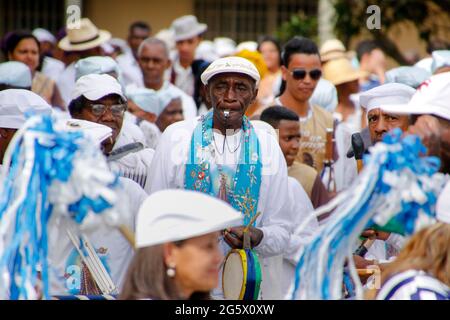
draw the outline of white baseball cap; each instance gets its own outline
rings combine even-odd
[[[446,72],[444,73],[438,74],[431,77],[420,85],[416,92],[408,103],[384,105],[380,107],[387,112],[402,114],[429,114],[444,118],[445,119],[450,121],[450,72]]]
[[[137,215],[136,226],[136,247],[139,248],[188,239],[242,224],[242,214],[223,201],[200,192],[181,190],[165,190],[154,193],[147,198],[142,204]]]
[[[0,91],[0,128],[20,129],[27,120],[27,114],[34,115],[48,115],[52,114],[52,107],[42,98],[29,90],[21,89],[9,89],[7,90]]]
[[[438,198],[436,206],[436,217],[439,221],[450,224],[450,182],[449,180],[444,188]]]
[[[108,138],[112,135],[112,130],[110,127],[97,123],[89,121],[78,119],[61,119],[56,122],[55,127],[57,130],[70,131],[68,132],[81,131],[85,135],[91,138],[95,142],[99,144]]]
[[[258,86],[260,79],[260,75],[253,63],[248,60],[244,58],[238,57],[224,57],[216,60],[210,64],[206,70],[202,73],[201,78],[203,84],[206,85],[210,79],[216,75],[224,73],[238,73],[247,75],[254,79]]]
[[[112,94],[116,94],[120,96],[125,100],[127,99],[123,93],[122,88],[119,82],[113,77],[107,74],[90,74],[81,77],[76,81],[75,88],[72,94],[72,100],[76,99],[83,95],[86,98],[92,101],[98,100],[108,95]]]
[[[0,63],[0,84],[1,84],[16,88],[31,88],[32,84],[32,77],[30,68],[22,62],[14,61],[7,61],[9,62]]]

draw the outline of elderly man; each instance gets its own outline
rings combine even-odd
[[[257,212],[261,213],[249,230],[251,245],[259,254],[262,259],[283,255],[290,237],[289,226],[291,219],[288,206],[287,175],[286,163],[276,140],[265,130],[256,131],[244,115],[247,108],[255,100],[260,76],[253,64],[245,59],[237,57],[217,59],[202,75],[202,80],[206,87],[206,98],[213,108],[209,113],[199,119],[194,119],[178,122],[168,127],[161,137],[152,165],[152,193],[162,189],[179,188],[194,190],[212,195],[229,203],[243,214],[244,224],[248,224]],[[224,233],[223,251],[228,252],[230,248],[242,248],[244,226],[231,229]],[[278,284],[263,281],[262,297],[270,297],[270,286]],[[274,276],[274,271],[266,270],[267,274]]]
[[[449,103],[450,99],[450,72],[445,72],[433,76],[421,85],[408,103],[407,102],[380,106],[386,112],[413,115],[413,125],[409,126],[407,133],[419,135],[427,148],[429,155],[438,156],[441,160],[441,172],[450,174],[450,107]]]
[[[77,82],[73,94],[72,100],[69,105],[69,110],[72,117],[78,119],[86,120],[106,125],[112,129],[112,137],[103,144],[104,152],[108,157],[111,168],[118,171],[120,175],[131,179],[135,181],[148,192],[150,190],[149,175],[149,170],[154,151],[148,148],[142,149],[142,144],[133,142],[132,135],[124,124],[124,114],[127,108],[127,102],[120,85],[117,80],[106,74],[92,74],[81,77]]]
[[[133,84],[138,86],[142,86],[143,82],[142,75],[138,62],[138,49],[142,42],[151,35],[151,27],[146,23],[141,21],[137,21],[130,25],[128,37],[127,41],[130,48],[132,52],[126,52],[121,55],[116,59],[120,67],[123,72],[123,77],[124,85],[128,85]]]
[[[142,70],[145,88],[156,90],[154,91],[166,90],[169,88],[174,91],[178,91],[182,101],[183,113],[185,119],[190,119],[196,117],[197,113],[197,108],[193,99],[180,89],[164,79],[164,73],[171,65],[168,48],[164,41],[154,38],[148,38],[142,42],[138,50],[139,64]],[[126,88],[126,89],[134,90],[132,86]]]
[[[38,115],[43,114],[51,114],[52,110],[51,106],[39,96],[29,90],[19,89],[8,89],[0,92],[0,165],[3,164],[3,158],[7,148],[12,138],[18,129],[20,129],[26,121],[26,113]]]

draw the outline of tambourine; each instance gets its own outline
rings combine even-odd
[[[260,292],[260,287],[262,279],[261,266],[257,255],[252,249],[233,249],[227,254],[223,268],[222,283],[224,295],[225,298],[231,300],[257,300]]]

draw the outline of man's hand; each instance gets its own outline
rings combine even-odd
[[[421,138],[422,142],[427,148],[427,156],[440,156],[441,140],[440,124],[438,119],[432,116],[428,115],[423,115],[418,118],[414,125],[410,126],[408,129],[407,134],[417,135]]]
[[[245,228],[244,226],[239,226],[241,227],[236,227],[230,228],[224,231],[224,239],[229,246],[235,249],[243,249],[243,232]],[[249,232],[251,248],[253,248],[259,245],[263,237],[263,233],[260,229],[253,227],[249,227],[248,234]]]

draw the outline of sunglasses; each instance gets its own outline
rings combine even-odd
[[[304,69],[294,69],[294,70],[290,72],[292,76],[295,80],[303,80],[306,76],[307,73],[309,73],[310,78],[314,80],[318,80],[322,75],[322,71],[319,69],[315,69],[311,70],[308,72]]]
[[[104,115],[107,109],[109,109],[112,115],[116,117],[118,117],[123,116],[125,112],[127,109],[127,105],[125,104],[120,104],[112,105],[109,107],[105,105],[101,104],[95,104],[91,105],[91,110],[92,114],[98,117],[100,117]]]

